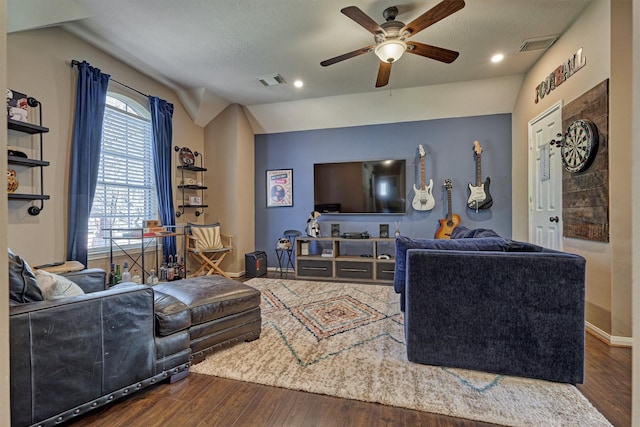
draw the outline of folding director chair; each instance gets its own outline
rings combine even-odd
[[[193,275],[198,276],[205,271],[205,275],[219,274],[225,277],[230,278],[227,274],[220,266],[220,264],[227,254],[233,250],[232,245],[232,236],[220,234],[220,223],[202,225],[198,224],[188,223],[187,246],[187,251],[191,258],[199,264],[199,267]]]

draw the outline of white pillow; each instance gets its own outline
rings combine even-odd
[[[35,270],[35,274],[38,284],[42,292],[44,300],[51,300],[71,296],[83,295],[84,292],[78,285],[64,277],[44,270]]]

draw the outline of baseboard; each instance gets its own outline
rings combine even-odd
[[[625,347],[633,347],[633,337],[627,337],[613,336],[607,333],[601,329],[595,326],[588,322],[585,322],[586,331],[590,333],[599,339],[612,346]]]
[[[246,275],[246,270],[242,270],[244,271],[236,272],[226,272],[227,274],[228,275],[233,278],[237,278],[242,277]],[[278,267],[267,267],[267,271],[280,271],[276,268]]]

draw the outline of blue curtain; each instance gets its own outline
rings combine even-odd
[[[103,121],[106,102],[107,89],[110,76],[84,62],[78,64],[78,72],[73,130],[70,169],[67,252],[67,260],[75,260],[87,265],[88,243],[88,221],[95,192],[99,165]]]
[[[152,131],[152,144],[155,173],[155,178],[158,195],[159,213],[161,224],[164,226],[171,226],[175,225],[175,215],[173,201],[171,176],[172,145],[172,117],[174,109],[172,104],[153,96],[149,96],[149,103],[151,115]],[[168,258],[168,256],[177,254],[176,237],[168,237],[163,239],[163,255]]]

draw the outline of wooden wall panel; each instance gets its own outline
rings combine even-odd
[[[609,80],[607,79],[563,107],[563,129],[567,129],[572,122],[579,119],[587,119],[592,121],[598,129],[599,141],[597,154],[591,166],[581,173],[572,174],[563,169],[563,236],[567,237],[604,242],[609,242],[609,166],[608,151],[609,141],[608,137],[609,121]]]

